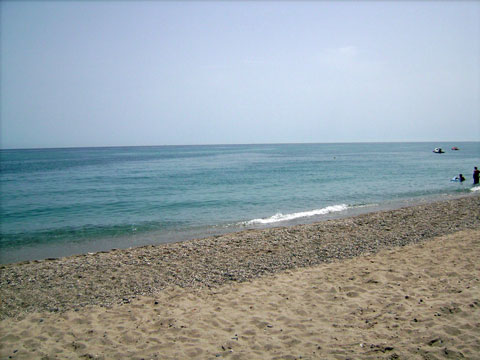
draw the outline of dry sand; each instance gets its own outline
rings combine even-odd
[[[469,229],[455,231],[455,219],[451,219],[452,229],[449,235],[432,237],[390,249],[385,248],[348,259],[299,268],[281,270],[242,282],[226,281],[214,287],[204,286],[199,287],[170,284],[154,294],[125,299],[121,303],[87,305],[77,308],[73,301],[54,312],[20,306],[26,299],[20,290],[18,299],[9,299],[8,313],[0,323],[0,359],[66,359],[89,358],[120,359],[214,359],[218,358],[247,359],[480,359],[480,230],[478,223],[480,211],[472,215],[477,221],[469,221]],[[33,270],[43,270],[43,262],[3,266],[2,296],[16,296],[7,289],[5,273],[18,269],[17,274],[34,276]],[[405,210],[370,215],[359,219],[385,219],[392,214],[405,214]],[[479,202],[476,197],[460,202],[470,204]],[[44,293],[37,292],[39,303]],[[137,268],[137,272],[146,271],[143,267]]]

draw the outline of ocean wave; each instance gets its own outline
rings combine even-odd
[[[480,191],[480,186],[477,186],[470,189],[473,193],[474,192]]]
[[[248,221],[244,222],[245,225],[268,224],[285,221],[293,220],[298,218],[309,217],[319,215],[323,215],[334,212],[338,212],[343,211],[349,208],[349,206],[345,204],[338,205],[328,206],[324,208],[301,212],[286,214],[278,213],[268,218],[263,218],[255,219]]]

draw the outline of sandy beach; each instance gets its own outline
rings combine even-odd
[[[217,358],[250,359],[480,359],[480,196],[472,195],[464,198],[294,227],[247,231],[180,243],[5,265],[0,267],[1,314],[0,355],[1,359],[72,359],[83,358],[116,359],[213,359]]]

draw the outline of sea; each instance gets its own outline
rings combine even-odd
[[[314,222],[462,196],[476,192],[480,188],[472,186],[473,166],[480,166],[480,142],[416,143],[263,144],[253,145],[159,146],[0,150],[0,264],[148,245],[175,242],[255,228],[275,227]],[[464,183],[450,180],[461,172],[467,179]],[[442,154],[433,153],[433,149],[440,147],[446,151]]]

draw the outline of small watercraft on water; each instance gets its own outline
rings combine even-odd
[[[444,153],[444,151],[440,148],[436,148],[432,151],[435,153]]]
[[[455,146],[450,149],[456,151],[459,150],[459,148]]]

